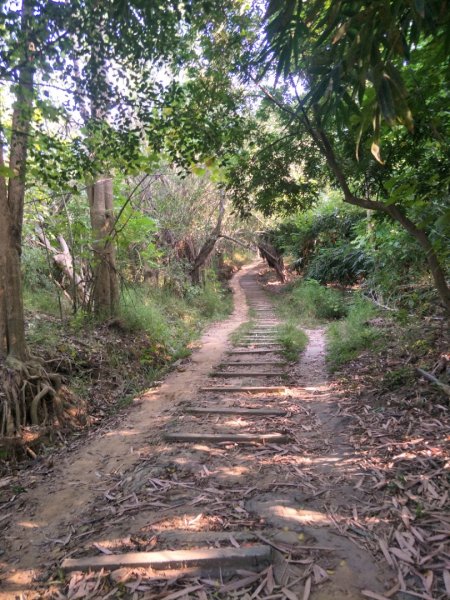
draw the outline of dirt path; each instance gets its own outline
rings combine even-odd
[[[11,505],[11,520],[5,532],[0,598],[43,597],[45,592],[28,592],[55,575],[55,567],[67,556],[93,556],[99,553],[177,549],[209,546],[230,547],[261,542],[261,536],[282,551],[273,551],[273,583],[286,591],[271,596],[269,583],[257,597],[290,598],[289,593],[301,595],[312,584],[312,598],[362,598],[361,589],[382,593],[390,576],[360,542],[356,524],[349,536],[349,524],[358,520],[358,505],[364,500],[358,488],[358,457],[353,454],[345,439],[345,417],[340,417],[326,374],[323,329],[307,331],[310,342],[298,365],[286,365],[279,356],[274,329],[277,321],[266,295],[256,282],[256,268],[243,269],[233,280],[236,310],[228,320],[209,329],[186,371],[171,373],[160,387],[146,392],[125,418],[121,426],[94,436],[87,445],[62,455],[53,468],[37,470],[33,486],[27,492],[18,511]],[[256,325],[229,355],[228,335],[246,319],[247,303],[256,313]],[[121,582],[135,591],[121,597],[139,597],[163,584],[135,585],[132,572]],[[103,578],[97,597],[115,597],[114,581]],[[195,437],[190,443],[176,441],[186,435]],[[213,598],[202,588],[202,594],[186,597]],[[247,435],[247,443],[239,443],[235,435]],[[209,441],[206,436],[222,436]],[[262,583],[256,579],[253,589]]]

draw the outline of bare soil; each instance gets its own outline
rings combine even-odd
[[[245,363],[246,372],[274,371],[273,367],[260,361],[281,362],[276,346],[267,346],[277,320],[266,294],[257,283],[258,266],[245,267],[232,281],[236,309],[229,319],[208,329],[186,370],[170,373],[161,386],[141,394],[119,426],[96,432],[83,446],[43,461],[21,479],[7,482],[17,490],[3,506],[0,598],[199,598],[281,598],[324,599],[395,598],[399,600],[443,598],[441,576],[445,571],[444,537],[432,541],[442,545],[427,564],[429,589],[423,588],[423,573],[410,568],[415,556],[413,517],[398,496],[396,513],[387,512],[386,475],[372,464],[354,426],[360,426],[353,401],[327,374],[325,359],[325,337],[323,328],[308,330],[309,343],[298,363],[281,367],[285,374],[226,377],[210,376],[212,371],[242,372],[245,368],[232,363]],[[113,573],[69,574],[62,578],[59,568],[64,558],[127,552],[215,547],[249,546],[263,542],[273,549],[273,563],[250,581],[248,573],[239,570],[210,579],[200,573],[178,572],[164,578],[147,570],[119,569]],[[265,348],[268,354],[230,354],[229,334],[245,321],[249,304],[258,312],[256,329],[268,329],[265,341],[255,332],[237,350]],[[212,434],[285,434],[288,443],[206,443],[202,436]],[[283,393],[200,391],[203,386],[280,386],[285,386]],[[192,414],[186,409],[211,407],[255,409],[255,414]],[[190,444],[165,441],[164,433],[185,432],[197,434],[198,439]],[[285,409],[286,415],[257,415],[258,408]],[[428,535],[423,527],[415,527],[419,538]],[[404,532],[397,524],[406,523]],[[232,576],[231,588],[226,576]],[[446,521],[439,531],[446,531]]]

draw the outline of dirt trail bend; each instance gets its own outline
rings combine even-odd
[[[381,594],[389,577],[376,563],[371,553],[359,543],[357,527],[349,535],[349,524],[357,520],[357,504],[363,499],[358,489],[358,459],[345,443],[345,420],[339,417],[326,374],[324,358],[324,335],[322,329],[308,331],[310,342],[298,365],[287,364],[281,356],[276,331],[278,321],[268,298],[257,282],[255,265],[241,271],[233,281],[236,308],[231,318],[209,330],[185,372],[171,374],[160,387],[143,395],[141,404],[132,409],[120,427],[93,437],[87,446],[61,456],[55,467],[29,490],[19,513],[12,513],[5,535],[0,598],[11,598],[28,589],[27,598],[38,597],[36,577],[44,582],[54,575],[63,558],[115,553],[204,548],[248,548],[263,543],[271,548],[271,565],[246,586],[230,595],[223,587],[221,598],[234,597],[285,598],[302,597],[312,585],[312,598],[359,599],[364,588]],[[122,580],[121,598],[164,597],[163,588],[168,594],[186,589],[186,598],[217,598],[215,583],[197,578],[205,573],[178,574],[169,587],[155,575],[131,570]],[[230,347],[227,336],[246,319],[247,307],[251,308],[252,326],[242,333],[234,347]],[[94,598],[115,597],[114,580],[104,576]]]

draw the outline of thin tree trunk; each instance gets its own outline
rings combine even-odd
[[[90,217],[93,236],[93,244],[94,258],[93,262],[94,278],[93,300],[95,313],[104,318],[112,316],[116,313],[118,301],[118,290],[115,247],[111,238],[114,226],[113,196],[112,181],[110,177],[99,177],[88,189],[88,194],[90,209]]]
[[[66,293],[68,290],[68,298],[73,302],[74,306],[85,304],[87,300],[86,293],[86,287],[80,275],[76,272],[73,261],[73,256],[66,241],[62,235],[58,236],[58,240],[60,245],[60,250],[52,246],[43,229],[37,228],[37,234],[41,243],[51,255],[55,264],[65,277],[69,284],[60,286]]]
[[[24,40],[22,50],[24,59],[19,74],[15,101],[13,109],[9,164],[11,175],[7,181],[5,177],[0,176],[0,355],[21,360],[27,359],[20,260],[22,241],[22,231],[28,139],[30,130],[33,106],[33,79],[34,73],[33,46],[28,39],[32,13],[32,3],[28,0],[23,0],[22,6],[21,27]],[[0,166],[4,166],[3,147],[0,146]]]
[[[225,210],[225,197],[223,194],[220,201],[218,219],[216,225],[211,233],[206,240],[195,258],[190,274],[192,283],[195,285],[200,285],[201,281],[201,271],[204,265],[214,248],[217,241],[221,236],[222,223]]]
[[[284,264],[283,257],[277,253],[276,249],[271,244],[266,241],[260,240],[258,243],[258,247],[261,257],[266,260],[268,265],[275,270],[277,277],[281,283],[285,283],[286,279],[285,269]]]

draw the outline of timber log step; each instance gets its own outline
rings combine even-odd
[[[241,371],[236,372],[224,371],[225,372],[216,371],[209,374],[210,377],[217,378],[224,377],[222,378],[245,377],[275,377],[280,376],[284,377],[289,374],[285,371],[278,371],[274,372],[264,371],[245,372]]]
[[[178,432],[176,433],[167,433],[163,435],[164,441],[200,443],[219,443],[223,442],[240,443],[287,443],[291,439],[287,435],[279,433],[253,434],[248,433],[232,434],[225,433],[217,434],[206,434],[202,432],[197,433],[187,432]]]
[[[260,393],[264,392],[273,393],[287,392],[288,388],[285,386],[209,386],[200,388],[200,392],[239,392]]]
[[[259,568],[269,565],[271,558],[271,548],[267,545],[254,545],[249,547],[235,548],[203,548],[199,549],[152,552],[132,552],[128,553],[65,559],[62,563],[62,570],[67,571],[86,571],[106,569],[111,570],[122,568],[151,568],[155,570],[170,570],[194,567],[199,567],[207,569],[212,567]]]
[[[285,416],[289,411],[279,409],[251,408],[231,407],[227,408],[219,407],[213,407],[209,408],[187,408],[183,411],[190,414],[217,414],[232,415],[253,416],[257,417],[262,416]]]

